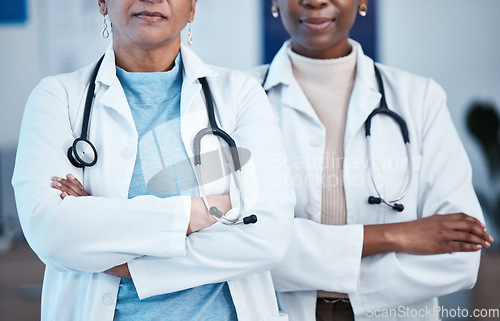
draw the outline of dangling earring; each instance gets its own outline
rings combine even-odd
[[[279,16],[279,8],[275,5],[274,4],[271,8],[272,15],[274,18],[278,18]]]
[[[107,27],[106,15],[102,15],[104,16],[103,29],[101,33],[102,38],[107,39],[109,36],[109,31],[107,29],[108,25]]]
[[[361,3],[363,4],[360,4],[359,9],[359,14],[360,16],[365,17],[367,15],[367,11],[368,9],[366,4],[365,3]]]
[[[188,46],[192,46],[193,42],[192,35],[191,26],[191,22],[189,22],[188,31],[188,37],[187,42]]]

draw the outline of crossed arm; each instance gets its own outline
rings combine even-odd
[[[191,201],[191,213],[188,227],[186,235],[196,232],[213,225],[216,221],[208,212],[205,205],[200,197],[193,197]],[[89,196],[80,181],[71,174],[67,174],[66,178],[61,178],[56,176],[52,178],[52,187],[62,192],[59,196],[63,199],[69,196],[80,197]],[[231,204],[229,195],[225,194],[223,195],[211,195],[207,196],[209,202],[215,206],[225,215],[231,208]],[[104,273],[123,278],[131,278],[130,272],[126,263],[125,263],[104,271]]]
[[[439,254],[455,252],[466,252],[477,251],[483,248],[489,248],[494,239],[485,231],[486,226],[474,217],[461,213],[443,215],[435,215],[411,221],[391,224],[369,225],[364,225],[364,236],[362,256],[365,257],[381,253],[394,252],[421,255]],[[186,235],[199,231],[214,224],[215,220],[208,212],[201,198],[195,196],[191,203],[191,215]],[[81,183],[73,175],[68,174],[66,178],[53,177],[53,188],[60,190],[62,199],[69,196],[79,197],[88,195]],[[208,195],[210,203],[216,205],[224,214],[231,209],[229,195]],[[125,263],[104,272],[116,276],[130,278],[130,274]]]
[[[391,224],[369,225],[364,226],[364,238],[362,256],[364,257],[376,254],[390,252],[396,252],[419,255],[441,254],[455,252],[468,252],[477,251],[483,248],[489,248],[494,239],[485,231],[486,226],[474,217],[461,213],[455,213],[443,215],[438,214],[411,221]]]

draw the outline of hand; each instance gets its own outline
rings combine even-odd
[[[65,179],[54,176],[52,179],[52,187],[61,191],[62,192],[60,196],[63,199],[69,195],[77,197],[82,196],[87,196],[89,195],[86,191],[81,183],[72,174],[68,174]]]
[[[485,232],[485,225],[473,217],[462,213],[454,213],[456,214],[439,215],[437,214],[432,216],[409,222],[401,223],[399,227],[401,229],[399,234],[400,252],[412,254],[440,254],[454,252],[470,252],[490,247],[493,238]]]
[[[131,279],[131,275],[127,265],[126,263],[114,267],[103,272],[106,274],[108,274],[122,278],[126,278]]]
[[[201,197],[192,198],[191,207],[191,214],[188,229],[186,234],[188,235],[208,227],[212,225],[216,222],[215,218],[209,213]],[[229,195],[225,194],[223,195],[211,195],[207,196],[208,203],[212,206],[217,207],[225,215],[231,208],[231,204]]]
[[[370,225],[365,226],[365,238],[363,248],[363,257],[380,253],[391,252],[399,252],[420,255],[427,255],[448,253],[455,252],[466,252],[477,251],[483,248],[489,248],[494,239],[484,231],[485,225],[480,222],[476,219],[468,215],[461,213],[455,213],[453,214],[439,215],[439,214],[412,221],[392,224]]]

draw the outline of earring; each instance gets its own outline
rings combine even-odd
[[[103,15],[104,16],[103,29],[101,33],[102,38],[107,39],[109,36],[109,31],[107,29],[108,26],[107,25],[106,17],[107,16]]]
[[[188,46],[192,46],[193,42],[192,35],[191,26],[191,22],[189,22],[188,31],[188,37],[187,42]]]
[[[363,4],[360,4],[359,9],[359,14],[360,16],[365,17],[367,15],[367,11],[368,9],[366,4],[365,3],[361,3]]]
[[[275,5],[274,4],[271,8],[272,15],[274,18],[278,18],[279,16],[279,8]]]

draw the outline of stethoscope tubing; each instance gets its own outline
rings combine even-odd
[[[203,77],[199,79],[205,97],[207,112],[209,120],[209,126],[199,131],[195,136],[193,144],[194,158],[194,162],[197,170],[200,194],[206,207],[211,215],[218,221],[224,224],[248,224],[255,223],[258,218],[254,215],[250,215],[241,219],[231,219],[226,217],[215,207],[210,206],[204,191],[201,172],[201,141],[204,136],[210,134],[219,137],[225,141],[229,148],[234,167],[232,175],[237,189],[239,193],[239,208],[240,217],[245,212],[243,186],[241,183],[241,164],[236,144],[232,137],[221,129],[216,123],[215,114],[214,101],[206,78]],[[86,97],[82,125],[82,129],[80,137],[75,139],[72,145],[67,152],[67,156],[72,165],[79,168],[91,167],[97,163],[97,151],[95,147],[88,139],[88,133],[91,111],[94,100],[97,75],[105,55],[103,55],[97,63],[92,73]]]
[[[245,212],[243,187],[241,177],[241,164],[236,144],[233,138],[218,126],[215,117],[215,110],[213,98],[207,81],[204,77],[199,79],[205,97],[207,113],[209,121],[208,127],[200,130],[195,136],[193,143],[194,163],[197,169],[197,174],[199,182],[199,192],[207,209],[212,216],[219,222],[226,225],[233,225],[254,223],[258,220],[254,214],[240,219],[232,219],[228,218],[224,215],[215,207],[210,206],[204,190],[201,172],[201,142],[204,136],[209,135],[213,135],[222,139],[228,145],[230,152],[233,165],[231,176],[232,176],[237,189],[239,193],[239,209],[240,217]]]
[[[369,167],[372,183],[377,194],[381,201],[390,207],[394,207],[394,203],[398,202],[406,196],[408,192],[412,182],[413,164],[411,156],[410,146],[409,142],[405,143],[405,147],[407,155],[408,161],[408,175],[404,190],[399,196],[394,199],[389,201],[384,197],[377,184],[375,178],[375,174],[373,168],[373,161],[371,143],[371,136],[367,136],[367,147],[369,162]]]
[[[381,96],[380,102],[380,106],[372,111],[365,121],[365,132],[367,143],[367,154],[371,179],[375,190],[378,196],[378,200],[370,195],[368,202],[371,204],[378,204],[382,202],[388,206],[400,212],[404,210],[404,205],[396,203],[404,198],[407,194],[411,186],[413,173],[413,164],[411,155],[411,151],[409,133],[405,120],[399,115],[388,108],[386,99],[384,86],[380,71],[374,63],[374,69]],[[371,128],[372,119],[377,115],[384,115],[394,120],[399,126],[405,147],[408,161],[408,176],[406,184],[401,194],[392,200],[387,200],[386,198],[381,192],[376,182],[375,177],[372,153]]]

